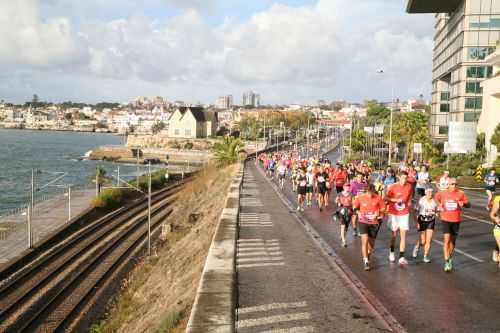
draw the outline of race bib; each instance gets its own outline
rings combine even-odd
[[[307,183],[305,182],[307,181],[300,181],[299,185],[303,187],[304,185],[305,187]]]
[[[432,209],[426,209],[425,211],[425,215],[428,216],[433,216],[435,213],[436,212]]]
[[[490,181],[487,183],[491,186],[492,186],[496,185],[496,182],[494,181]]]
[[[454,211],[458,209],[458,203],[454,201],[447,201],[445,204],[445,209],[448,211]]]
[[[325,182],[325,178],[323,176],[319,176],[321,177],[318,177],[318,181],[321,182]]]
[[[366,221],[371,222],[375,221],[377,217],[377,214],[375,213],[365,213],[367,214],[363,214],[365,215],[363,216]]]

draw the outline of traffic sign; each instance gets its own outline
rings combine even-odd
[[[415,154],[422,154],[423,150],[422,143],[414,143],[414,145],[413,150]]]

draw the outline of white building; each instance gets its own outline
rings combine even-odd
[[[174,138],[188,138],[192,139],[209,137],[215,134],[217,127],[217,113],[213,112],[205,112],[203,108],[191,107],[185,107],[183,108],[178,108],[172,115],[169,120],[168,132],[169,137]]]
[[[261,103],[261,99],[260,95],[253,92],[254,91],[248,91],[250,92],[245,92],[243,95],[243,106],[259,107]]]
[[[486,139],[487,163],[490,165],[497,159],[497,150],[496,146],[491,144],[490,140],[496,128],[500,122],[500,74],[500,50],[499,50],[486,58],[488,64],[494,67],[494,76],[491,78],[482,82],[481,85],[483,92],[483,110],[479,119],[478,126],[478,133],[485,133]]]
[[[483,90],[480,83],[492,76],[492,68],[484,59],[495,50],[497,42],[500,38],[500,1],[496,0],[408,0],[407,12],[412,13],[436,13],[434,44],[432,88],[431,134],[434,139],[446,141],[450,121],[465,122],[477,122],[483,109]]]
[[[232,108],[233,106],[233,97],[232,95],[228,95],[226,96],[222,96],[217,98],[215,105],[216,108],[219,109],[227,110]]]

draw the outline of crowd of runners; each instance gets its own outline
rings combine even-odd
[[[367,161],[355,161],[346,165],[323,158],[302,158],[294,151],[282,151],[274,153],[262,153],[257,158],[268,176],[277,180],[280,187],[283,191],[286,182],[290,182],[293,191],[297,193],[297,211],[302,212],[306,209],[318,209],[323,213],[326,206],[335,205],[333,221],[340,224],[340,240],[343,247],[347,247],[347,232],[351,227],[353,235],[361,237],[361,251],[364,269],[371,270],[370,257],[375,247],[375,242],[382,225],[387,224],[391,234],[388,255],[389,260],[404,265],[408,264],[406,257],[407,235],[411,225],[415,225],[418,235],[411,254],[416,259],[422,251],[424,263],[431,263],[430,250],[435,228],[439,225],[443,234],[444,271],[449,272],[453,271],[453,261],[457,236],[459,235],[463,209],[470,207],[469,199],[465,193],[457,187],[457,180],[449,175],[447,171],[435,179],[431,178],[429,165],[417,165],[417,163],[401,163],[396,170],[390,167],[380,172],[374,172]],[[494,197],[499,178],[493,169],[485,177],[485,187],[488,197],[487,205],[494,228],[495,249],[493,253],[493,260],[500,266],[500,196]],[[399,248],[395,247],[399,237]]]

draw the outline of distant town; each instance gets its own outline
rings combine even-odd
[[[229,133],[236,129],[238,124],[244,117],[257,116],[261,113],[270,112],[311,112],[317,120],[334,125],[350,124],[353,116],[365,117],[367,108],[365,103],[352,103],[345,101],[335,101],[329,102],[321,100],[313,105],[301,105],[297,104],[283,105],[263,105],[259,94],[250,91],[244,93],[240,105],[235,104],[232,94],[217,98],[214,104],[203,104],[199,103],[191,104],[180,101],[171,102],[162,97],[138,97],[127,103],[112,103],[106,102],[94,104],[77,103],[73,102],[55,103],[42,102],[38,96],[34,95],[32,101],[19,105],[0,100],[0,127],[20,129],[131,134],[162,134],[169,137],[190,138],[200,138],[214,136],[219,132]],[[404,101],[397,100],[393,103],[381,103],[386,106],[401,112],[424,111],[429,108],[429,103],[421,97]],[[190,110],[197,122],[209,122],[210,130],[196,131],[185,130],[174,124],[182,119],[186,110]],[[176,110],[180,112],[178,117],[175,116]]]

